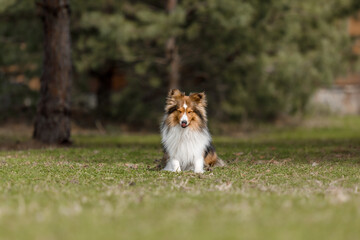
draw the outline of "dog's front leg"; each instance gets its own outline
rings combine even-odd
[[[204,173],[204,168],[203,170],[204,164],[204,160],[201,156],[201,158],[197,158],[194,163],[194,172],[197,173]]]
[[[179,161],[175,159],[172,159],[168,161],[164,169],[162,170],[176,172],[181,172],[180,163]]]

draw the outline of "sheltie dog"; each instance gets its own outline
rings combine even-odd
[[[166,101],[165,112],[161,126],[162,143],[164,152],[162,163],[165,167],[163,170],[175,172],[179,172],[182,170],[192,170],[196,173],[204,173],[204,167],[221,166],[226,165],[216,154],[207,125],[207,120],[206,109],[207,103],[205,93],[192,93],[188,96],[176,89],[169,91]]]

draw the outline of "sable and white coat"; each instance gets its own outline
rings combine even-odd
[[[204,93],[194,93],[189,96],[186,96],[178,90],[171,90],[168,95],[165,110],[165,115],[161,127],[162,142],[164,150],[164,155],[163,160],[165,167],[163,170],[178,172],[182,170],[192,170],[196,173],[204,173],[204,166],[224,166],[224,162],[217,157],[215,150],[212,144],[211,136],[207,127],[206,104],[206,97]]]

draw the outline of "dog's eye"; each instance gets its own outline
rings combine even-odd
[[[187,112],[189,113],[193,113],[193,111],[191,110],[189,111]]]
[[[180,109],[176,110],[180,113],[182,112]]]

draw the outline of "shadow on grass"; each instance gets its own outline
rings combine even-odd
[[[310,138],[304,139],[288,138],[276,139],[266,139],[250,138],[246,140],[237,138],[215,138],[215,144],[218,154],[226,161],[231,164],[240,161],[246,161],[250,163],[257,162],[259,159],[263,161],[290,158],[294,161],[299,162],[311,162],[315,161],[342,162],[348,161],[360,163],[360,135],[359,137],[343,138]],[[27,138],[18,139],[10,138],[2,138],[0,141],[0,151],[21,151],[33,149],[43,150],[50,156],[56,157],[66,154],[68,161],[83,163],[93,162],[98,163],[114,163],[119,162],[154,164],[162,157],[160,138],[154,135],[152,136],[126,136],[118,137],[96,136],[95,137],[87,136],[75,137],[72,145],[67,147],[56,145],[46,145]]]
[[[28,137],[15,138],[13,137],[0,136],[0,151],[19,151],[33,149],[43,149],[66,148],[121,148],[137,148],[141,149],[148,148],[161,148],[160,141],[156,139],[152,141],[147,140],[135,139],[133,138],[129,140],[124,138],[125,139],[107,139],[105,136],[102,142],[97,136],[96,141],[90,140],[78,139],[72,140],[72,144],[64,144],[66,145],[58,144],[46,144],[32,139]]]
[[[259,162],[283,161],[297,163],[301,163],[326,162],[333,163],[337,162],[342,163],[346,162],[360,164],[360,137],[351,137],[353,138],[341,139],[288,139],[260,140],[246,142],[226,143],[219,141],[215,143],[220,154],[225,154],[224,158],[230,163],[235,163],[240,161],[244,161],[257,164]]]

